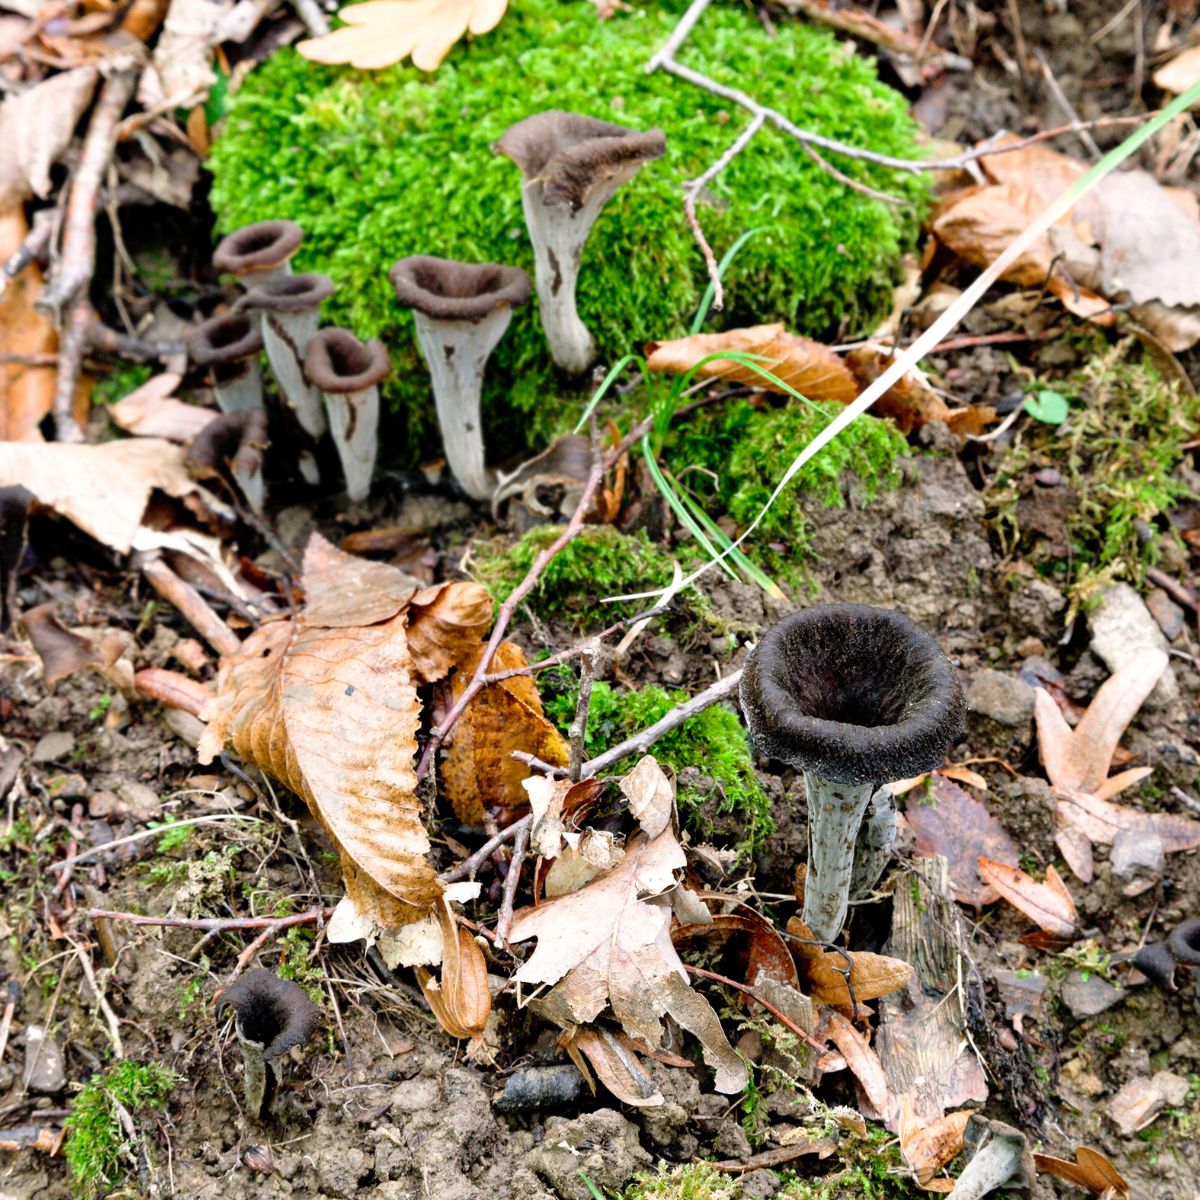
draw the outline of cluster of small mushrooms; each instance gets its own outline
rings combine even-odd
[[[264,499],[260,465],[268,429],[258,359],[265,348],[283,402],[304,435],[315,443],[328,429],[338,450],[350,500],[366,498],[375,464],[380,382],[390,370],[387,352],[379,341],[360,342],[348,329],[319,328],[319,306],[334,288],[323,274],[293,274],[289,264],[304,235],[296,223],[279,219],[244,227],[228,235],[217,247],[213,264],[238,278],[246,290],[237,307],[198,326],[189,344],[194,363],[211,368],[217,403],[226,417],[205,440],[224,439],[231,471],[253,508],[260,510]],[[666,149],[661,129],[645,133],[574,113],[547,110],[512,125],[492,148],[511,159],[521,170],[523,207],[535,257],[535,281],[541,319],[554,363],[567,374],[580,375],[595,360],[595,341],[577,311],[576,288],[584,246],[597,217],[618,189]],[[532,286],[527,272],[510,265],[462,262],[418,254],[397,261],[389,273],[399,305],[413,311],[418,341],[429,369],[448,467],[465,493],[475,500],[492,501],[505,479],[486,467],[481,414],[481,391],[486,363],[510,324],[513,309],[528,300]],[[316,461],[310,446],[298,452],[298,466],[308,482],[317,483]]]

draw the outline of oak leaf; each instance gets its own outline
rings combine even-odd
[[[759,357],[758,367],[769,372],[811,401],[852,402],[859,390],[853,373],[834,350],[808,338],[787,332],[782,322],[710,334],[696,334],[666,342],[650,342],[646,348],[647,365],[650,371],[684,375],[709,355],[732,352]],[[715,358],[698,369],[699,378],[717,378],[783,394],[784,390],[755,370],[740,362]]]
[[[264,624],[247,638],[240,653],[221,661],[217,696],[205,710],[208,725],[197,752],[202,763],[209,763],[226,744],[300,795],[336,845],[341,858],[347,892],[358,912],[383,928],[393,928],[423,916],[442,891],[425,856],[430,845],[416,789],[414,758],[420,713],[406,631],[407,612],[402,606],[388,617],[386,597],[376,588],[359,591],[367,623],[353,627],[347,607],[335,604],[338,577],[361,577],[363,564],[314,536],[306,552],[302,583],[317,605],[295,618]],[[397,597],[408,592],[408,580],[397,570]],[[370,571],[377,585],[382,576]]]
[[[625,858],[616,868],[573,893],[519,911],[514,918],[510,938],[514,943],[538,938],[536,949],[513,977],[518,984],[546,985],[552,989],[537,1001],[540,1012],[566,1030],[593,1022],[607,1006],[627,1033],[654,1048],[663,1037],[662,1016],[669,1014],[701,1042],[706,1062],[715,1070],[715,1088],[723,1093],[740,1093],[748,1079],[745,1064],[733,1051],[710,1004],[688,984],[687,973],[672,944],[670,893],[677,885],[676,875],[686,864],[683,850],[670,826],[652,840],[639,831],[629,841]]]
[[[512,757],[513,751],[523,751],[557,766],[566,766],[570,749],[557,728],[546,719],[533,677],[523,674],[483,687],[474,697],[452,730],[441,771],[443,788],[460,820],[473,824],[481,824],[486,808],[496,805],[512,810],[529,799],[523,785],[530,775],[530,766]],[[515,643],[504,642],[495,650],[490,670],[500,672],[528,665],[523,652]],[[452,688],[455,699],[461,694],[477,668],[484,647],[479,646],[472,657],[467,658],[453,676]]]
[[[992,861],[981,855],[979,859],[979,873],[985,881],[995,887],[1004,899],[1038,924],[1040,928],[1055,936],[1070,938],[1076,933],[1078,923],[1074,901],[1053,865],[1047,867],[1045,883],[1040,883],[1018,867]]]
[[[360,70],[377,70],[396,64],[411,56],[413,66],[425,71],[435,71],[453,46],[467,33],[477,37],[494,29],[505,14],[508,0],[368,0],[364,3],[348,5],[339,10],[338,16],[346,25],[329,34],[300,43],[297,47],[300,54],[311,61],[329,64],[348,64]]]

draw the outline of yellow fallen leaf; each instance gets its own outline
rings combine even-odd
[[[382,69],[411,57],[414,67],[431,72],[437,69],[451,48],[467,33],[477,37],[494,29],[506,12],[507,0],[369,0],[365,3],[344,6],[337,15],[346,25],[326,35],[299,43],[298,52],[311,61],[329,64],[347,64],[362,70]]]

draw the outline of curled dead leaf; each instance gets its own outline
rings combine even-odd
[[[57,616],[55,604],[50,602],[29,610],[21,616],[19,623],[29,637],[43,665],[44,681],[48,688],[86,666],[102,666],[106,663],[91,639],[64,628]]]
[[[1045,883],[1040,883],[1018,867],[990,860],[981,856],[978,862],[980,876],[998,891],[1003,898],[1035,922],[1044,931],[1059,937],[1072,938],[1078,927],[1077,915],[1073,899],[1053,865],[1047,866]]]
[[[916,1175],[918,1183],[926,1187],[937,1171],[949,1164],[962,1150],[966,1125],[972,1114],[970,1110],[950,1113],[932,1122],[924,1122],[917,1118],[910,1097],[906,1095],[900,1098],[899,1133],[900,1148],[905,1161]]]
[[[417,979],[435,1017],[450,1036],[462,1039],[481,1037],[491,1010],[491,996],[488,984],[486,959],[479,946],[467,930],[458,925],[447,903],[441,899],[436,907],[443,940],[441,977],[436,979],[423,965],[416,968]]]
[[[422,589],[411,597],[408,639],[415,672],[420,682],[431,683],[443,678],[452,668],[473,658],[476,662],[483,648],[478,644],[492,620],[492,600],[484,588],[473,582],[456,581]]]
[[[577,1055],[582,1055],[605,1087],[620,1101],[635,1107],[658,1107],[665,1103],[663,1094],[642,1066],[632,1041],[627,1035],[598,1026],[579,1028],[561,1043],[574,1060]]]
[[[799,960],[800,986],[807,991],[815,1003],[847,1008],[853,1005],[845,974],[848,965],[854,1001],[861,1003],[895,992],[907,986],[914,976],[913,967],[900,960],[868,952],[841,953],[824,951],[819,945],[814,945],[811,930],[797,917],[791,917],[787,925],[788,932],[798,940],[791,943]]]
[[[1074,1162],[1043,1153],[1034,1153],[1034,1162],[1038,1171],[1050,1174],[1100,1195],[1111,1189],[1119,1197],[1129,1196],[1129,1185],[1106,1156],[1086,1145],[1076,1148]]]

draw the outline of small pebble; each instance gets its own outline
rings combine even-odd
[[[50,1094],[61,1092],[66,1084],[65,1064],[62,1052],[56,1041],[47,1035],[41,1026],[29,1025],[25,1032],[25,1064],[22,1077],[24,1086],[31,1092]]]
[[[1063,1002],[1077,1018],[1091,1017],[1105,1011],[1123,999],[1126,994],[1125,989],[1111,984],[1093,972],[1085,974],[1079,971],[1072,971],[1064,984],[1061,997]]]
[[[75,736],[66,730],[57,730],[46,734],[39,739],[32,752],[31,759],[34,764],[42,764],[64,759],[75,749]]]
[[[1039,486],[1046,487],[1052,487],[1059,486],[1062,482],[1062,474],[1057,468],[1049,467],[1037,471],[1034,475],[1034,480]]]

